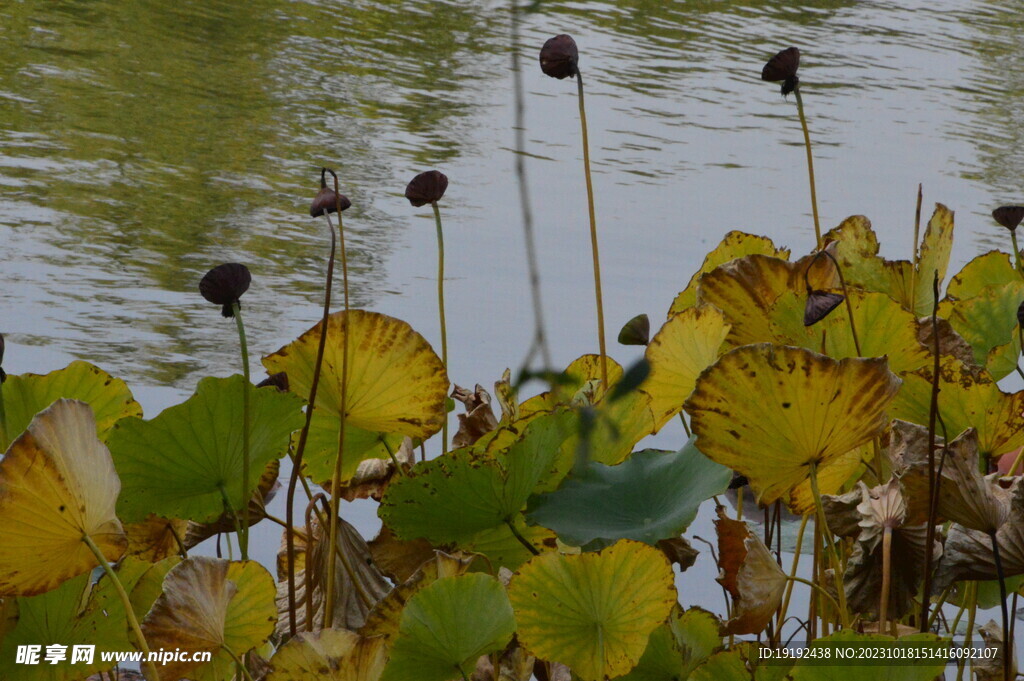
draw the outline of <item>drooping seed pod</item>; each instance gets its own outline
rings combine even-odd
[[[845,299],[843,295],[819,290],[809,290],[805,306],[804,321],[804,326],[810,326],[815,324],[825,318]]]
[[[240,302],[240,298],[249,288],[251,281],[251,275],[248,269],[244,265],[236,263],[226,263],[218,266],[210,270],[200,281],[199,288],[201,295],[208,301],[222,306],[222,316],[227,317],[234,317],[232,306]]]
[[[648,345],[650,337],[650,322],[647,314],[640,314],[628,321],[621,329],[618,335],[618,343],[625,345],[639,345],[644,346]]]
[[[6,378],[6,374],[3,369],[2,366],[5,348],[5,340],[3,334],[0,334],[0,385],[4,382]]]
[[[547,40],[541,49],[539,58],[542,71],[548,76],[559,79],[576,76],[578,64],[578,48],[572,37],[566,34],[561,34]]]
[[[994,210],[992,214],[994,219],[1001,225],[1012,232],[1014,232],[1024,218],[1024,207],[1020,206],[1003,206]]]
[[[1016,314],[1019,326],[1024,330],[1024,301],[1022,301],[1017,310]]]
[[[790,47],[775,54],[763,67],[761,76],[762,80],[772,82],[783,81],[781,91],[784,96],[794,91],[799,82],[797,72],[800,60],[800,50],[795,47]]]
[[[448,186],[448,177],[436,169],[418,174],[408,184],[405,191],[405,196],[414,207],[420,207],[430,203],[434,203],[442,198]]]
[[[322,215],[337,212],[339,195],[334,190],[327,187],[325,178],[326,170],[324,167],[321,171],[321,186],[310,207],[310,213],[311,217],[318,217]],[[340,195],[341,210],[343,211],[351,206],[351,202],[345,195]]]
[[[258,388],[272,386],[281,392],[287,392],[289,389],[289,380],[286,372],[281,371],[270,375],[255,385]]]

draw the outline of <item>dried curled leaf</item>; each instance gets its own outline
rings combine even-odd
[[[477,384],[472,392],[455,384],[451,397],[464,404],[467,414],[458,414],[459,428],[452,441],[452,447],[456,448],[474,444],[483,435],[497,428],[498,423],[491,406],[491,396],[483,387]]]
[[[718,518],[714,521],[718,537],[720,575],[717,579],[733,598],[732,618],[725,624],[727,632],[733,634],[758,634],[765,628],[781,604],[786,582],[786,575],[760,539],[750,531],[746,523],[727,518],[724,507],[717,508]]]

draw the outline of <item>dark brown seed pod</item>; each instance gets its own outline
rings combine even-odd
[[[448,177],[436,169],[418,174],[408,184],[405,191],[405,196],[415,208],[441,200],[448,186]]]
[[[541,49],[539,58],[542,71],[548,76],[559,79],[576,76],[578,66],[578,48],[572,37],[566,34],[561,34],[547,40]]]
[[[805,326],[810,326],[820,321],[830,314],[838,305],[844,301],[844,295],[818,290],[810,290],[808,294],[805,306],[804,323]]]
[[[257,388],[272,386],[281,392],[287,392],[289,389],[289,380],[286,372],[277,372],[269,376],[256,384]]]
[[[222,306],[222,315],[229,318],[234,316],[232,306],[240,301],[240,297],[248,290],[251,282],[251,275],[248,269],[244,265],[236,263],[226,263],[218,266],[210,270],[200,281],[199,288],[201,295],[208,301]]]
[[[310,207],[310,213],[311,217],[319,217],[325,213],[332,213],[337,212],[339,195],[333,190],[327,187],[325,178],[326,168],[321,169],[321,186]],[[340,195],[341,210],[343,211],[351,206],[351,201],[343,195]]]
[[[650,336],[650,322],[647,314],[640,314],[631,319],[623,326],[618,335],[618,343],[625,345],[640,345],[644,346],[648,345]]]
[[[762,80],[772,82],[783,81],[781,92],[784,96],[795,90],[799,82],[797,74],[800,58],[800,50],[795,47],[789,47],[773,56],[763,67],[761,76]]]
[[[1024,330],[1024,301],[1022,301],[1017,310],[1017,318],[1019,326]]]
[[[6,378],[6,374],[2,368],[2,366],[5,348],[5,340],[3,334],[0,334],[0,385],[4,382]]]
[[[1024,218],[1024,207],[1020,206],[1003,206],[994,210],[992,214],[994,219],[1001,225],[1012,232],[1015,231]]]

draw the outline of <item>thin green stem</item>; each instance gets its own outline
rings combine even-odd
[[[247,681],[254,681],[253,678],[238,655],[234,653],[234,651],[226,645],[222,644],[222,648],[232,659],[236,664],[238,668]]]
[[[795,578],[799,563],[805,531],[811,515],[803,515],[794,552],[790,575]],[[777,641],[781,640],[782,628],[785,622],[792,593],[792,581],[787,584],[781,608],[777,618],[777,632],[776,630]]]
[[[1003,652],[1003,659],[1004,681],[1010,681],[1011,654],[1010,653],[1012,644],[1009,633],[1009,618],[1007,606],[1007,595],[1004,572],[997,539],[995,531],[991,531],[989,535],[992,547],[995,566],[997,573],[1000,589],[1000,601],[1002,620]]]
[[[686,421],[684,413],[681,411],[679,414],[682,425],[687,438],[690,438],[692,435],[689,427]]]
[[[251,386],[248,351],[246,337],[239,302],[235,301],[232,305],[240,342],[244,381],[243,386],[243,413],[241,503],[243,503],[240,522],[239,543],[242,560],[248,560],[248,530],[250,522],[249,507],[251,473],[250,468],[250,390]]]
[[[798,113],[803,133],[805,143],[810,189],[811,201],[817,247],[820,251],[823,247],[823,243],[820,225],[816,194],[816,188],[810,137],[804,110],[799,84],[794,88],[794,93],[797,105]]]
[[[844,628],[849,627],[849,616],[846,605],[846,599],[843,578],[843,567],[838,556],[831,531],[828,527],[822,503],[817,476],[817,463],[812,461],[810,465],[810,484],[815,503],[819,524],[833,570],[837,593],[840,619]]]
[[[153,681],[159,681],[159,674],[155,664],[149,660],[151,653],[136,616],[131,601],[118,576],[109,562],[89,535],[83,533],[82,540],[88,547],[111,580],[125,609],[126,617],[143,655],[143,664],[149,666]]]
[[[879,633],[883,633],[887,627],[888,615],[888,608],[890,593],[892,542],[892,527],[886,526],[883,531],[882,558],[882,582],[880,598],[879,615],[878,623],[879,629]]]
[[[344,321],[342,331],[342,352],[339,415],[339,444],[332,477],[330,508],[331,513],[328,555],[332,557],[328,564],[325,603],[325,626],[332,626],[335,601],[335,580],[336,562],[333,558],[337,549],[337,540],[340,496],[338,492],[340,485],[345,436],[345,424],[347,417],[347,398],[348,356],[350,327],[348,323],[350,320],[349,287],[346,250],[342,214],[339,209],[338,214],[338,229],[343,281]],[[333,172],[335,192],[340,196],[337,177]]]
[[[912,252],[913,253],[912,264],[910,275],[911,280],[909,289],[912,300],[911,304],[916,313],[916,305],[917,301],[916,292],[916,281],[917,279],[920,250],[919,234],[923,195],[923,185],[919,183],[916,203],[914,229],[914,236]]]
[[[432,206],[435,218],[438,247],[438,302],[441,336],[442,362],[447,373],[449,370],[447,348],[447,338],[444,299],[444,262],[445,258],[442,223],[437,201],[433,201]],[[442,433],[442,455],[447,452],[448,440],[448,413],[446,409],[445,412]]]
[[[606,344],[598,243],[593,187],[591,175],[588,136],[584,99],[584,89],[582,77],[577,66],[576,73],[578,92],[578,99],[581,127],[585,177],[587,192],[593,264],[598,323],[598,335],[601,364],[601,375],[603,387],[607,390],[609,386],[608,381]]]
[[[404,469],[391,449],[388,445],[384,434],[381,434],[379,439],[387,452],[391,460],[395,467],[396,473],[403,478],[406,474]]]
[[[1018,244],[1015,230],[1010,230],[1013,251],[1015,268],[1020,275],[1024,278],[1024,267],[1021,262],[1020,250]]]
[[[968,608],[968,621],[963,646],[965,649],[971,647],[973,640],[974,627],[977,609],[977,599],[978,591],[976,582],[972,582],[974,587],[970,595],[970,600]],[[957,681],[962,681],[964,669],[966,668],[966,655],[964,659],[959,661],[958,668]]]
[[[785,577],[787,581],[798,582],[807,585],[820,595],[824,596],[832,605],[838,611],[842,611],[843,609],[826,589],[815,583],[794,575],[790,575]]]
[[[297,481],[301,479],[309,499],[314,498],[302,473],[302,462],[315,405],[328,331],[331,296],[336,249],[336,241],[334,229],[329,217],[329,213],[325,210],[324,215],[331,238],[331,246],[326,277],[324,305],[319,337],[318,347],[303,426],[293,459],[293,470],[288,485],[286,507],[286,522],[288,527],[294,527],[294,503]],[[290,635],[294,636],[297,630],[295,625],[297,609],[295,571],[295,547],[293,534],[289,531],[286,535],[286,547],[289,623]],[[338,198],[336,208],[340,210],[340,198]]]
[[[927,632],[928,614],[930,604],[932,583],[933,551],[938,502],[938,494],[941,483],[941,477],[936,475],[935,449],[936,441],[936,425],[938,414],[940,352],[937,319],[939,285],[937,269],[933,274],[933,307],[931,317],[933,344],[932,350],[933,358],[933,371],[929,412],[928,437],[928,464],[929,512],[926,529],[926,543],[924,573],[922,589],[922,602],[919,620],[922,634]]]
[[[517,540],[534,555],[540,555],[540,551],[529,542],[516,528],[513,522],[510,518],[506,518],[504,522]]]
[[[939,598],[934,605],[927,624],[927,630],[930,631],[934,628],[935,624],[943,606],[946,602],[953,588],[955,583],[952,583],[944,589]]]

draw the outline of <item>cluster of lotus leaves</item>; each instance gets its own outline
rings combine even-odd
[[[415,464],[412,450],[442,429],[450,377],[427,341],[404,322],[372,311],[338,312],[262,360],[269,373],[286,372],[289,390],[248,385],[241,376],[202,379],[190,398],[147,421],[124,383],[81,361],[46,376],[12,375],[2,387],[6,412],[0,480],[0,677],[9,677],[15,645],[84,642],[109,651],[136,648],[116,583],[93,570],[111,562],[150,647],[211,652],[211,663],[177,662],[160,668],[161,679],[230,679],[240,659],[261,659],[268,680],[447,681],[483,672],[525,681],[537,659],[582,680],[749,679],[755,664],[749,643],[724,648],[724,634],[760,634],[783,599],[787,579],[755,532],[718,510],[720,581],[734,603],[730,620],[680,605],[673,567],[701,503],[725,492],[735,472],[745,476],[760,503],[784,502],[797,515],[815,510],[814,486],[826,497],[829,526],[858,545],[847,574],[865,593],[852,607],[870,617],[878,587],[872,567],[881,527],[900,534],[908,550],[926,550],[913,533],[921,521],[920,430],[928,424],[932,384],[938,380],[942,420],[959,456],[943,475],[966,493],[938,509],[952,525],[938,572],[945,581],[992,578],[991,551],[979,537],[995,535],[1007,556],[1021,555],[1023,492],[983,477],[972,468],[1024,445],[1024,394],[1004,393],[997,382],[1013,370],[1021,350],[1015,312],[1024,284],[1004,253],[985,253],[951,279],[932,326],[933,282],[944,280],[952,246],[953,214],[938,204],[913,262],[885,260],[867,219],[852,216],[826,235],[826,251],[796,259],[764,237],[730,232],[678,295],[640,361],[625,370],[612,360],[603,385],[600,357],[584,355],[551,380],[550,390],[520,402],[508,375],[495,384],[496,415],[485,389],[458,393],[467,408],[454,450]],[[258,521],[275,485],[280,462],[298,443],[322,331],[328,339],[301,472],[313,483],[327,484],[340,454],[342,494],[377,497],[383,532],[369,544],[344,522],[339,528],[340,556],[327,555],[325,529],[313,521],[297,536],[298,634],[289,638],[286,578],[255,563],[179,553],[208,535],[232,531],[232,519],[247,503]],[[635,448],[677,417],[688,418],[694,436],[676,451]],[[844,303],[812,327],[802,321],[809,290],[839,293],[845,283]],[[18,668],[18,678],[78,679],[105,669],[98,661],[89,667]],[[241,490],[243,395],[251,406],[249,462],[263,476]],[[324,616],[324,577],[335,560],[340,604],[331,623]],[[777,674],[797,679],[834,679],[835,669],[798,664]],[[890,640],[884,636],[841,631],[828,641]],[[921,666],[898,677],[928,679],[942,670]],[[864,668],[842,678],[883,677],[890,671]],[[871,467],[884,459],[892,479]]]

